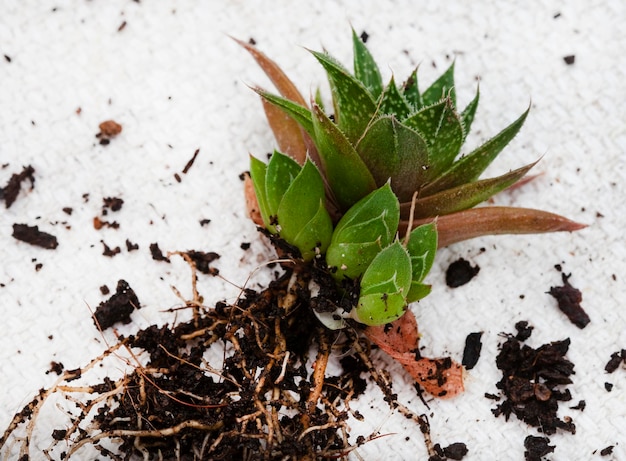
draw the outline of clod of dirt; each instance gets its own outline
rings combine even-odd
[[[33,167],[29,165],[23,168],[22,172],[13,174],[4,188],[0,188],[0,199],[5,200],[5,206],[7,209],[13,204],[17,197],[21,188],[21,183],[27,180],[30,181],[30,189],[34,189],[35,180],[34,175],[35,171]]]
[[[513,413],[519,419],[548,435],[553,434],[559,429],[575,433],[575,426],[569,417],[560,420],[557,415],[559,401],[568,401],[572,399],[569,390],[560,387],[571,383],[570,375],[574,374],[574,364],[565,358],[570,342],[569,338],[543,345],[536,349],[522,343],[510,334],[502,345],[495,364],[502,372],[502,378],[496,385],[503,393],[506,399],[491,411],[495,416],[504,415],[507,420]]]
[[[194,264],[197,270],[205,274],[215,276],[219,274],[219,269],[209,266],[212,262],[220,258],[219,254],[215,252],[207,252],[191,250],[184,253],[194,262]]]
[[[110,138],[115,136],[122,132],[122,126],[118,123],[112,120],[108,120],[99,124],[100,131],[97,137],[103,137]]]
[[[13,231],[12,236],[16,239],[30,244],[35,246],[39,246],[46,249],[56,249],[58,245],[57,238],[53,235],[39,230],[38,226],[29,226],[25,224],[19,224],[15,223],[13,226]]]
[[[567,65],[573,65],[575,62],[575,55],[568,55],[563,57],[564,61]]]
[[[559,309],[566,315],[571,322],[581,329],[585,327],[591,320],[580,304],[582,300],[582,293],[577,289],[572,286],[569,282],[570,274],[567,275],[563,273],[562,278],[564,285],[559,287],[551,287],[548,293],[557,300]]]
[[[151,254],[153,260],[158,261],[170,262],[170,260],[165,256],[161,250],[158,245],[158,243],[151,243],[149,247]]]
[[[542,457],[550,453],[553,453],[556,447],[552,445],[549,445],[550,441],[548,437],[539,437],[530,435],[525,438],[524,442],[524,446],[526,449],[525,453],[524,453],[526,461],[541,461]]]
[[[116,291],[108,300],[101,303],[96,309],[94,316],[94,322],[100,329],[104,330],[110,327],[116,323],[128,324],[131,320],[130,316],[134,310],[141,307],[140,303],[135,293],[125,280],[119,280],[117,284]]]
[[[613,453],[614,446],[612,445],[610,445],[601,450],[600,453],[601,456],[607,456]]]
[[[467,284],[473,277],[477,275],[480,269],[479,266],[473,266],[463,258],[459,258],[458,260],[450,264],[446,272],[446,283],[449,287],[454,288]]]
[[[434,448],[436,455],[430,457],[429,461],[457,460],[462,460],[468,452],[467,446],[464,443],[458,442],[449,445],[443,448],[441,448],[439,444],[435,444]]]
[[[101,242],[103,246],[103,255],[108,257],[112,257],[122,252],[119,246],[112,248],[109,246],[103,241],[101,241]]]
[[[608,373],[612,373],[617,370],[617,369],[622,363],[626,364],[626,349],[623,349],[619,352],[615,352],[612,354],[610,359],[605,366],[605,371]]]
[[[103,202],[102,212],[105,216],[107,213],[107,208],[114,212],[121,210],[124,202],[122,198],[116,197],[104,197]]]
[[[477,363],[479,359],[482,346],[481,338],[483,333],[481,332],[477,332],[473,333],[470,333],[466,338],[465,346],[462,361],[462,365],[468,370],[472,369]]]

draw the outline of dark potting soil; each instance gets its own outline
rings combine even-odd
[[[582,293],[568,282],[571,274],[565,275],[567,274],[562,273],[563,286],[551,287],[548,293],[557,300],[559,309],[564,313],[573,324],[582,329],[590,322],[590,318],[581,305],[582,299]]]
[[[96,309],[94,313],[94,321],[99,329],[105,330],[117,323],[127,324],[131,322],[131,315],[134,310],[141,307],[140,303],[135,293],[125,280],[119,280],[117,284],[116,291],[109,299],[101,303]]]
[[[503,415],[507,421],[512,414],[544,434],[551,435],[561,430],[574,434],[576,429],[571,417],[567,416],[562,419],[558,418],[559,402],[572,400],[571,393],[565,386],[572,383],[570,376],[574,374],[574,364],[565,357],[570,344],[570,338],[545,344],[536,349],[522,343],[531,335],[532,329],[525,321],[516,323],[517,335],[506,335],[506,340],[501,346],[496,361],[497,368],[502,370],[502,378],[496,385],[503,395],[504,401],[491,410],[496,417]],[[540,461],[545,455],[554,451],[554,446],[549,445],[549,438],[530,436],[523,442],[526,449],[525,456],[527,461]],[[569,409],[585,410],[585,402],[581,401]],[[486,393],[486,397],[499,400],[497,396]]]
[[[480,269],[479,266],[472,266],[468,261],[463,258],[459,258],[458,260],[450,264],[446,271],[446,283],[449,287],[454,288],[467,284],[473,277],[477,275]]]
[[[38,226],[29,226],[25,224],[14,223],[13,226],[13,231],[12,235],[15,239],[37,246],[47,249],[57,249],[58,243],[56,236],[39,230]]]
[[[24,181],[29,181],[31,191],[34,187],[35,181],[35,175],[34,177],[35,169],[29,165],[24,167],[20,173],[13,173],[6,185],[2,188],[0,188],[0,199],[4,200],[7,209],[15,202],[21,189],[21,186]]]

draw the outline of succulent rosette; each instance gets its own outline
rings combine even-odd
[[[486,234],[547,232],[578,229],[584,226],[552,213],[532,209],[505,207],[475,207],[499,192],[519,182],[535,164],[529,164],[496,177],[481,179],[482,174],[520,130],[528,114],[528,110],[483,144],[463,155],[462,150],[478,107],[479,91],[465,108],[458,110],[454,79],[454,63],[424,91],[420,91],[416,69],[401,86],[393,78],[384,86],[379,68],[365,45],[353,30],[354,63],[352,73],[326,52],[310,51],[327,73],[332,97],[332,116],[324,107],[319,89],[308,104],[279,66],[250,45],[240,42],[253,56],[279,90],[280,96],[257,88],[279,147],[267,165],[252,156],[250,170],[256,204],[261,216],[256,222],[298,249],[303,260],[322,259],[340,287],[344,279],[359,281],[359,300],[351,311],[320,315],[323,322],[332,327],[342,326],[344,316],[371,326],[389,323],[403,315],[408,304],[427,296],[430,288],[423,281],[432,265],[437,247]]]

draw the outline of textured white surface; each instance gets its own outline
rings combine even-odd
[[[458,244],[440,252],[430,279],[435,292],[415,308],[427,356],[448,354],[460,361],[466,334],[484,330],[482,357],[468,376],[466,393],[450,401],[429,401],[433,440],[442,444],[464,441],[470,450],[466,460],[523,460],[523,438],[537,431],[515,420],[494,419],[484,392],[494,392],[499,375],[494,362],[501,331],[512,332],[515,321],[527,319],[536,327],[530,345],[571,337],[569,358],[576,364],[571,405],[561,404],[561,415],[572,415],[578,433],[551,436],[557,451],[548,459],[577,460],[600,458],[599,449],[615,444],[613,455],[601,459],[626,460],[626,369],[605,376],[603,368],[611,353],[626,346],[626,313],[623,303],[625,269],[626,89],[626,6],[622,0],[509,2],[475,1],[434,2],[402,0],[370,2],[210,1],[7,1],[3,2],[0,28],[0,185],[28,163],[36,169],[35,190],[21,193],[13,207],[0,213],[0,314],[4,324],[0,344],[0,427],[39,389],[55,379],[44,373],[55,359],[71,370],[101,352],[104,345],[90,318],[90,309],[104,299],[98,288],[126,278],[144,306],[123,331],[173,319],[162,311],[179,303],[169,286],[174,285],[189,296],[188,269],[178,260],[169,265],[151,260],[148,245],[157,241],[163,251],[202,249],[223,254],[217,265],[226,279],[240,285],[257,264],[271,257],[244,213],[239,174],[247,168],[247,152],[261,154],[274,148],[257,97],[245,84],[268,84],[249,56],[226,36],[254,37],[260,48],[278,61],[304,92],[325,81],[321,68],[302,47],[327,49],[347,64],[351,58],[349,24],[370,34],[368,45],[388,78],[393,71],[400,81],[420,62],[421,81],[430,83],[455,56],[459,103],[470,102],[480,76],[481,101],[468,149],[508,124],[533,101],[525,128],[489,172],[502,172],[544,156],[536,170],[544,174],[525,188],[498,196],[495,203],[541,207],[591,225],[576,234],[486,238]],[[358,450],[364,459],[425,459],[425,450],[417,427],[389,411],[376,390],[360,400],[368,423],[353,426],[355,436],[375,426],[388,435]],[[593,322],[582,331],[568,322],[545,291],[561,282],[555,264],[572,273],[571,283],[583,292],[583,303]],[[11,235],[13,222],[35,225],[58,236],[59,248],[52,252],[15,241]],[[443,281],[446,266],[461,256],[482,267],[472,283],[451,291]],[[102,197],[123,197],[123,209],[106,217],[121,223],[119,229],[94,230],[91,219],[101,214]],[[199,287],[208,302],[236,297],[238,289],[218,279],[201,277]],[[425,410],[399,366],[379,362],[393,372],[400,397],[419,413]],[[95,140],[99,122],[112,118],[123,125],[123,133],[106,147]],[[189,173],[174,181],[197,147],[201,152]],[[123,251],[112,259],[102,255],[102,241]],[[582,399],[588,403],[584,412],[567,408]],[[139,251],[126,252],[125,239],[140,245]],[[565,65],[563,56],[576,55],[575,65]],[[240,249],[240,242],[253,242],[247,253]],[[603,388],[606,380],[615,384],[611,394]]]

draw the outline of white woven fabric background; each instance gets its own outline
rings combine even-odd
[[[544,208],[590,225],[575,234],[485,238],[457,244],[440,252],[429,280],[434,286],[433,294],[414,308],[423,334],[424,355],[449,355],[460,361],[466,334],[483,330],[483,351],[478,365],[468,375],[465,394],[449,401],[430,400],[427,411],[416,397],[410,381],[400,368],[381,359],[379,364],[393,372],[399,397],[417,411],[431,414],[432,438],[443,446],[458,441],[468,444],[467,460],[522,460],[524,437],[538,432],[523,423],[494,418],[484,392],[495,393],[499,372],[494,365],[501,332],[512,332],[516,321],[528,319],[535,328],[529,343],[534,346],[568,337],[572,342],[568,356],[575,364],[572,403],[561,404],[561,416],[572,416],[578,433],[552,435],[553,460],[626,460],[626,368],[607,376],[603,369],[612,352],[626,347],[626,309],[624,305],[626,198],[626,4],[621,0],[533,1],[529,2],[388,0],[374,2],[206,1],[59,0],[52,2],[7,0],[0,9],[0,186],[25,164],[36,168],[34,191],[23,190],[12,208],[0,210],[0,427],[5,428],[13,413],[56,377],[46,372],[52,359],[63,363],[67,369],[80,367],[106,347],[91,320],[89,310],[106,298],[98,290],[103,283],[113,290],[118,279],[127,280],[144,306],[122,332],[173,319],[163,310],[180,304],[170,285],[190,297],[189,272],[183,261],[153,262],[148,247],[155,242],[165,251],[194,249],[219,252],[223,257],[215,263],[227,281],[241,285],[256,265],[273,257],[245,216],[239,174],[246,169],[248,152],[261,155],[275,147],[256,96],[246,84],[269,85],[250,57],[227,37],[254,38],[261,49],[280,63],[305,94],[319,84],[326,90],[323,70],[303,48],[326,49],[348,65],[351,61],[350,25],[369,34],[368,45],[388,79],[393,72],[401,82],[418,63],[422,83],[430,82],[456,58],[457,91],[461,106],[471,100],[480,77],[481,102],[467,151],[511,122],[532,102],[532,111],[521,133],[489,171],[495,175],[543,157],[535,170],[543,174],[524,188],[498,195],[495,203]],[[387,435],[357,450],[367,460],[426,459],[424,444],[416,426],[389,410],[374,386],[358,405],[367,418],[364,424],[353,423],[353,434],[367,434],[375,428]],[[546,291],[562,282],[554,264],[560,264],[583,295],[583,305],[593,321],[582,331],[567,321]],[[13,240],[12,223],[32,224],[59,237],[59,247],[52,252]],[[448,289],[443,281],[446,267],[461,256],[482,268],[476,278],[462,288]],[[223,280],[201,276],[198,287],[208,303],[236,297],[239,289]],[[122,210],[104,217],[118,222],[121,228],[94,230],[92,219],[101,215],[102,199],[113,195],[125,200]],[[123,125],[123,132],[106,147],[94,138],[100,122],[112,118]],[[123,250],[113,258],[103,256],[103,242]],[[198,147],[199,157],[186,175],[180,172]],[[250,283],[265,283],[269,275],[261,270]],[[612,456],[600,457],[600,449],[615,444]],[[584,412],[568,409],[580,400],[587,401]],[[139,251],[126,252],[125,239],[138,244]],[[576,55],[573,66],[563,62],[567,55]],[[241,242],[253,242],[248,252],[240,249]],[[604,382],[614,383],[612,393],[605,390]]]

